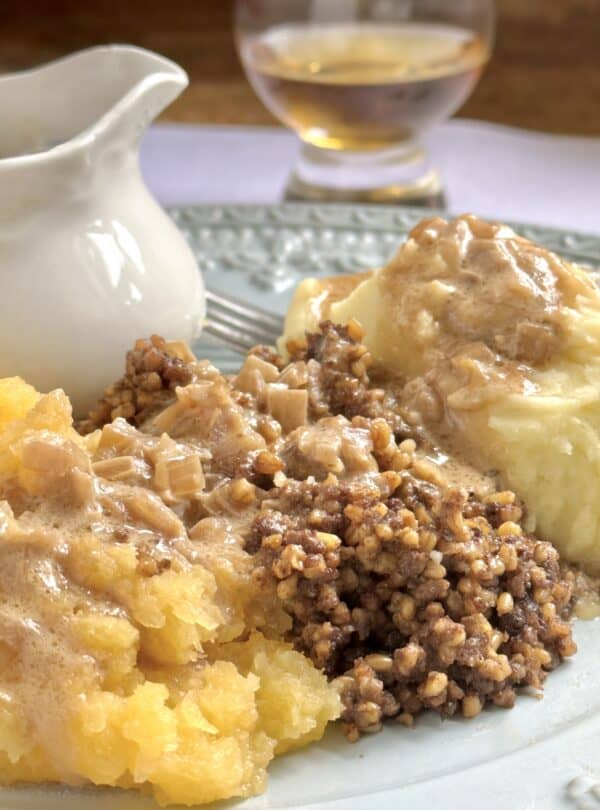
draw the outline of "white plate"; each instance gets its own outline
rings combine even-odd
[[[441,720],[433,714],[423,715],[412,730],[391,723],[379,734],[348,745],[337,728],[332,728],[321,743],[276,760],[270,768],[270,784],[266,794],[243,802],[220,803],[217,807],[250,810],[396,810],[429,810],[433,807],[454,810],[600,810],[600,625],[596,622],[578,622],[574,630],[580,653],[549,676],[543,701],[523,694],[513,710],[487,709],[476,720]],[[193,244],[209,288],[226,292],[283,314],[296,283],[302,276],[356,271],[381,264],[424,213],[420,210],[342,206],[205,207],[174,209],[172,213]],[[108,790],[76,791],[45,787],[8,789],[0,792],[0,810],[155,810],[155,803],[130,793]],[[520,232],[578,262],[600,267],[600,238],[532,226],[516,226]],[[224,370],[232,370],[240,358],[202,339],[194,348],[197,353],[209,357]]]

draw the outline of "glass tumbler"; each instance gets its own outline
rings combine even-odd
[[[441,181],[420,140],[428,130],[451,116],[471,94],[492,51],[495,17],[494,0],[237,0],[235,10],[236,39],[242,64],[255,91],[271,113],[298,134],[303,144],[287,186],[286,198],[321,201],[401,202],[406,204],[439,205],[443,200]]]

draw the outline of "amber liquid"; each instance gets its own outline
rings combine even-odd
[[[257,36],[249,37],[242,43],[242,58],[253,86],[267,107],[286,124],[296,130],[305,141],[319,147],[338,150],[383,150],[410,140],[437,122],[451,115],[468,96],[489,56],[489,49],[483,38],[473,32],[456,27],[422,23],[394,24],[351,23],[311,25],[296,24],[271,28]]]

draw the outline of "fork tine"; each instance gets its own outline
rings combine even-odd
[[[244,354],[258,342],[249,339],[248,335],[234,331],[231,328],[212,321],[206,321],[202,332],[220,340],[218,341],[239,353]]]
[[[283,318],[261,309],[250,306],[237,299],[232,299],[227,296],[207,290],[206,294],[207,312],[204,331],[239,352],[244,352],[256,345],[261,343],[273,345],[283,330]]]
[[[277,339],[274,335],[246,330],[243,326],[233,325],[225,321],[209,316],[205,320],[204,331],[223,338],[227,337],[230,341],[235,343],[246,351],[254,346],[263,344],[272,346],[275,345]]]
[[[272,342],[278,338],[281,332],[281,328],[268,327],[250,320],[244,317],[233,314],[230,311],[215,309],[209,303],[207,311],[207,320],[230,326],[236,331],[247,334],[254,337],[255,343],[262,342]]]
[[[215,307],[228,312],[232,312],[246,319],[264,326],[270,331],[276,330],[278,335],[281,334],[283,326],[283,318],[279,316],[259,308],[254,308],[247,305],[237,299],[226,297],[212,291],[206,290],[206,296],[207,304],[211,304]]]

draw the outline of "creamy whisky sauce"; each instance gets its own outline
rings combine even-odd
[[[473,466],[459,457],[456,453],[451,451],[447,453],[438,449],[425,453],[424,458],[431,463],[438,467],[448,485],[456,487],[461,487],[480,496],[498,490],[499,484],[496,476],[491,472],[487,474],[482,473]]]
[[[312,297],[308,285],[290,311],[289,325],[298,327],[300,319],[294,307],[304,307],[311,329],[322,319],[342,320],[354,316],[367,327],[366,341],[378,367],[388,375],[396,373],[410,381],[402,395],[406,406],[421,413],[424,421],[446,445],[462,426],[462,413],[468,421],[475,411],[511,394],[530,395],[538,393],[537,374],[564,351],[572,312],[584,305],[600,309],[600,299],[593,281],[580,269],[570,265],[551,252],[520,237],[506,226],[490,224],[466,214],[449,223],[436,217],[418,224],[395,256],[383,269],[358,277],[337,277],[315,282]]]
[[[518,357],[520,347],[523,359],[535,363],[539,356],[535,345],[513,346],[515,327],[522,321],[535,326],[561,324],[563,307],[573,306],[578,296],[593,296],[595,287],[587,277],[575,271],[553,253],[518,236],[508,226],[490,224],[467,214],[448,223],[438,218],[425,220],[413,229],[407,242],[380,274],[380,281],[390,298],[408,314],[417,312],[424,308],[437,309],[436,315],[441,323],[440,338],[456,337],[469,342],[481,341],[507,357]]]
[[[319,280],[306,303],[311,322],[337,315],[339,302],[348,297],[365,281],[370,281],[378,316],[374,334],[367,334],[367,342],[385,355],[381,359],[387,370],[393,369],[395,352],[402,360],[409,351],[415,371],[433,372],[439,365],[443,373],[444,360],[451,360],[453,369],[478,376],[484,381],[509,385],[516,390],[525,390],[529,369],[542,367],[564,348],[567,309],[579,307],[582,301],[598,307],[598,292],[588,276],[549,251],[518,236],[507,226],[490,224],[467,214],[449,223],[439,218],[425,220],[414,229],[395,257],[382,269],[373,273]]]
[[[451,430],[440,431],[439,426],[443,420],[438,409],[442,407],[438,400],[430,395],[426,403],[424,399],[416,403],[411,392],[411,383],[405,384],[400,377],[393,376],[390,380],[380,373],[374,381],[388,392],[398,403],[400,412],[408,422],[418,428],[421,439],[417,449],[418,455],[436,467],[447,484],[451,486],[461,487],[480,495],[497,490],[500,485],[497,474],[492,469],[484,473],[485,465],[478,466],[470,461],[463,445]]]

